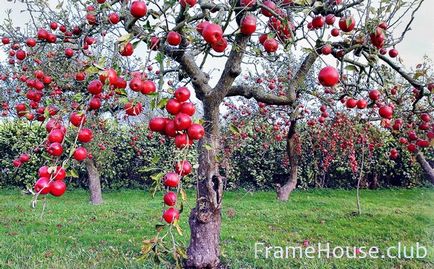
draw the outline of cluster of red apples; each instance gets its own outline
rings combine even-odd
[[[174,93],[174,98],[169,99],[166,105],[166,110],[173,117],[156,117],[151,119],[149,123],[149,127],[151,131],[157,132],[170,138],[174,138],[175,142],[175,146],[179,149],[188,149],[189,146],[192,145],[194,140],[199,140],[203,137],[205,132],[203,126],[193,122],[191,117],[195,114],[195,108],[194,104],[188,101],[190,98],[190,92],[188,88],[184,87],[178,87]],[[175,164],[175,172],[168,172],[163,179],[163,184],[170,190],[170,188],[177,188],[179,191],[179,185],[183,176],[185,176],[191,173],[192,167],[190,163],[186,160],[181,160]],[[169,208],[163,212],[163,216],[164,220],[169,223],[172,223],[179,218],[179,212],[175,207],[177,199],[177,195],[173,191],[168,191],[164,196],[164,202]]]
[[[395,119],[392,125],[391,119],[393,119],[394,111],[394,104],[386,104],[381,101],[381,92],[375,89],[368,92],[368,97],[373,102],[374,107],[378,107],[378,113],[382,119],[383,126],[396,132],[404,128],[408,129],[407,138],[403,137],[398,138],[400,143],[407,146],[407,150],[413,153],[417,152],[418,148],[425,148],[429,147],[431,142],[434,138],[434,124],[430,124],[431,118],[428,113],[424,113],[419,116],[419,123],[409,123],[404,126],[404,121],[399,118]],[[333,87],[339,83],[339,73],[334,67],[326,66],[318,73],[318,80],[323,87]],[[347,108],[351,109],[356,107],[359,109],[366,109],[369,103],[363,98],[357,100],[351,97],[346,99],[341,100]],[[328,115],[326,111],[326,107],[323,105],[320,109],[322,113],[318,120],[322,124]],[[390,158],[395,160],[398,156],[398,152],[395,148],[390,151]],[[422,137],[418,136],[415,130],[415,126],[418,129]],[[315,122],[309,121],[308,125],[313,126]],[[396,88],[392,88],[392,93],[396,92]],[[415,95],[419,94],[416,90]]]

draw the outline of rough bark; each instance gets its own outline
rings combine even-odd
[[[215,99],[209,98],[204,101],[204,119],[205,137],[199,142],[199,170],[198,168],[199,179],[197,183],[197,193],[196,206],[192,211],[189,218],[189,222],[191,233],[190,243],[187,251],[188,257],[185,264],[185,268],[218,268],[220,263],[219,257],[220,253],[219,243],[220,239],[221,217],[221,203],[223,191],[223,186],[222,179],[218,172],[218,164],[216,159],[219,148],[219,106],[220,102]]]
[[[90,159],[85,159],[85,164],[88,174],[89,189],[90,195],[90,203],[94,205],[98,205],[102,203],[103,202],[101,189],[100,176],[94,161]]]
[[[289,160],[289,164],[290,168],[287,182],[282,186],[277,188],[277,199],[281,201],[287,201],[291,193],[295,188],[297,184],[298,164],[298,156],[296,152],[297,143],[296,134],[296,126],[297,120],[292,120],[287,136],[287,153]]]
[[[434,183],[434,170],[431,166],[429,162],[426,160],[424,155],[420,152],[419,151],[416,155],[416,159],[423,169],[428,178],[431,182],[433,185]]]

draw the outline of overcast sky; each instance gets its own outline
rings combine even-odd
[[[425,0],[421,8],[417,14],[418,14],[413,23],[412,30],[407,35],[404,41],[397,46],[401,57],[405,65],[409,67],[421,62],[424,55],[428,55],[432,59],[434,59],[434,30],[430,27],[434,27],[434,17],[431,13],[434,9],[434,0]],[[20,13],[20,10],[24,9],[25,6],[17,0],[15,4],[14,0],[0,0],[0,21],[3,21],[7,9],[13,9],[12,17],[15,21],[16,25],[22,25],[30,19],[26,13]],[[59,0],[47,0],[51,3],[56,4]]]

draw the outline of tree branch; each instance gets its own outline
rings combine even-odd
[[[297,97],[297,89],[301,87],[303,85],[306,78],[307,74],[311,69],[313,65],[318,57],[318,54],[314,51],[309,53],[303,61],[300,67],[296,73],[294,77],[290,82],[288,86],[287,93],[287,95],[290,100],[295,101]]]
[[[236,78],[241,74],[241,64],[244,53],[248,42],[251,37],[241,34],[237,34],[235,39],[232,45],[232,49],[226,62],[225,67],[221,76],[217,84],[213,90],[214,97],[221,99],[225,97]]]
[[[244,97],[248,99],[254,98],[256,101],[265,103],[269,105],[291,105],[295,101],[290,99],[286,96],[279,96],[268,92],[261,86],[237,85],[239,86],[234,86],[230,88],[226,96],[227,97],[236,96],[240,96]]]

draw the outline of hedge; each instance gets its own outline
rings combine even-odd
[[[95,141],[86,146],[91,153],[101,175],[103,189],[136,188],[159,187],[159,181],[165,172],[173,169],[174,156],[179,153],[172,143],[158,135],[149,133],[146,126],[139,125],[132,127],[109,122],[95,134]],[[288,176],[288,162],[285,151],[285,142],[272,139],[269,133],[257,133],[244,139],[237,139],[229,129],[223,129],[225,139],[221,142],[226,150],[220,157],[221,171],[226,178],[226,187],[231,189],[244,188],[255,190],[276,188],[276,184],[283,184]],[[37,171],[40,166],[48,163],[49,158],[43,149],[43,144],[46,134],[44,126],[16,120],[12,121],[3,121],[0,126],[0,153],[2,157],[0,164],[0,187],[12,187],[29,188],[37,177]],[[365,165],[365,174],[362,187],[373,187],[374,175],[377,175],[376,186],[381,187],[402,186],[409,187],[422,185],[427,183],[423,176],[420,168],[406,151],[401,151],[399,159],[393,161],[388,158],[388,153],[391,147],[396,147],[395,140],[383,132],[384,142],[382,146],[375,149],[372,156]],[[300,139],[302,147],[299,170],[299,188],[327,187],[332,188],[353,188],[356,184],[357,180],[344,160],[338,158],[334,160],[325,174],[316,164],[322,156],[315,154],[301,126]],[[68,169],[68,187],[87,187],[86,169],[83,164],[73,161]],[[18,169],[13,167],[12,161],[24,152],[30,152],[31,160]],[[186,158],[195,166],[197,152],[193,149]],[[193,186],[195,179],[194,175],[183,180],[186,187]],[[227,150],[234,142],[238,146]]]

